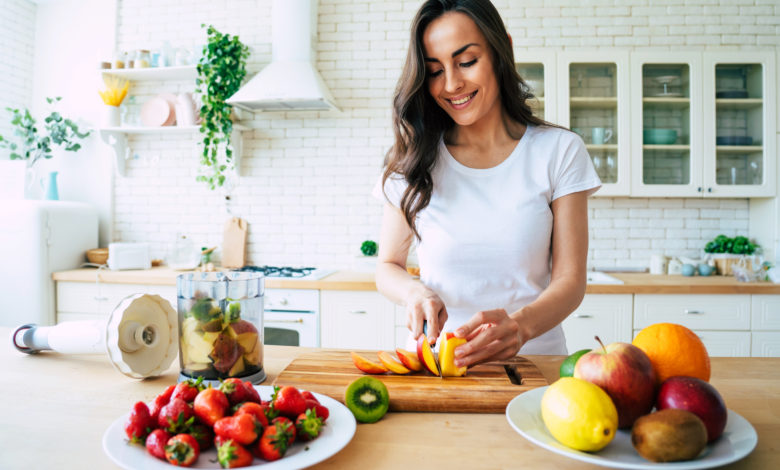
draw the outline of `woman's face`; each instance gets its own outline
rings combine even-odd
[[[491,53],[486,39],[472,19],[461,12],[448,12],[431,22],[423,33],[423,44],[427,74],[428,89],[434,99],[459,126],[468,126],[477,122],[500,105],[498,84],[493,68]]]

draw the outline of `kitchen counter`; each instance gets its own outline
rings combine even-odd
[[[150,401],[168,385],[175,383],[178,372],[178,361],[162,377],[141,381],[127,378],[113,368],[106,355],[63,355],[49,352],[30,357],[16,351],[9,340],[13,329],[0,327],[0,356],[3,366],[0,382],[3,392],[0,408],[3,424],[0,428],[0,467],[4,469],[55,468],[59,469],[116,468],[103,451],[101,441],[103,433],[112,422],[129,411],[133,403],[140,400]],[[393,469],[426,466],[446,468],[546,468],[567,469],[600,468],[566,458],[534,445],[513,431],[503,414],[403,413],[389,413],[376,424],[359,424],[352,440],[342,451],[314,468],[331,469],[360,468]],[[757,469],[780,468],[780,454],[777,443],[780,439],[780,387],[780,358],[712,358],[712,384],[717,387],[729,407],[747,419],[758,431],[758,446],[748,457],[725,468],[734,469]],[[269,384],[294,357],[311,349],[274,346],[265,347],[265,365]],[[529,356],[550,382],[556,379],[562,356]]]
[[[687,277],[679,275],[654,275],[642,273],[609,273],[614,277],[622,280],[625,284],[589,284],[586,289],[586,293],[595,294],[780,294],[780,284],[764,282],[740,283],[732,276]],[[52,273],[54,281],[93,282],[97,280],[107,283],[175,285],[177,275],[182,273],[166,267],[158,267],[145,270],[112,271],[87,268]],[[373,273],[345,271],[338,271],[320,280],[294,280],[275,278],[266,278],[265,284],[267,288],[289,288],[331,290],[376,291]]]

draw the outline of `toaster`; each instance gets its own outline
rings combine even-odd
[[[109,252],[107,264],[110,270],[151,269],[151,260],[149,246],[147,243],[114,242],[109,244],[108,248]]]

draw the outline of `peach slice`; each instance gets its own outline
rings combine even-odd
[[[422,334],[419,338],[417,344],[417,354],[420,361],[428,371],[437,376],[440,375],[436,358],[427,339],[426,335]]]
[[[455,357],[454,352],[456,347],[466,343],[468,341],[464,338],[455,337],[453,333],[447,332],[444,339],[440,344],[439,361],[440,364],[442,377],[456,377],[466,375],[467,366],[456,367],[454,363]]]
[[[366,373],[371,374],[382,374],[387,372],[389,370],[382,365],[368,360],[364,358],[355,352],[351,352],[351,356],[354,364],[358,369]]]
[[[378,357],[381,363],[390,371],[396,374],[407,374],[411,371],[400,363],[388,353],[384,351],[378,351]]]
[[[423,368],[423,366],[416,354],[401,348],[397,348],[396,353],[401,363],[407,368],[413,371],[421,371]]]

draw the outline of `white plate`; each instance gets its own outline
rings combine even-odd
[[[748,455],[757,445],[757,433],[749,422],[732,410],[728,410],[727,426],[719,439],[708,446],[696,460],[668,463],[653,463],[642,458],[633,447],[630,440],[630,431],[620,429],[613,440],[607,447],[596,453],[589,453],[575,450],[562,445],[551,435],[542,421],[540,405],[542,396],[548,386],[531,390],[515,397],[507,406],[506,415],[510,424],[517,432],[530,441],[551,451],[570,458],[602,466],[629,469],[656,469],[660,468],[683,469],[702,469],[720,466],[736,461]]]
[[[252,466],[243,468],[268,470],[275,469],[295,469],[307,467],[323,461],[336,454],[350,442],[356,430],[356,422],[352,413],[341,403],[329,397],[314,392],[316,398],[329,409],[329,416],[319,437],[307,443],[295,443],[280,460],[268,462],[255,458]],[[128,443],[124,429],[124,425],[129,414],[129,412],[110,424],[103,437],[103,448],[111,460],[124,469],[167,470],[174,468],[171,464],[150,455],[143,446]],[[216,451],[213,447],[201,454],[193,468],[204,468],[219,469],[220,467],[216,460]],[[273,386],[255,386],[262,398],[268,401],[273,391]]]

